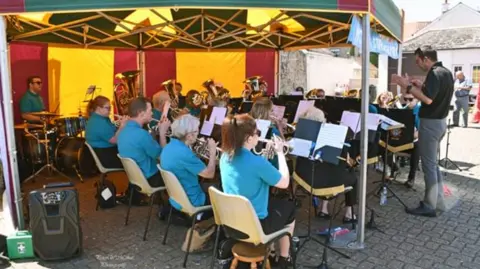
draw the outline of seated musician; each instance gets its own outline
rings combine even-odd
[[[379,94],[377,99],[377,103],[379,107],[379,108],[388,109],[389,107],[388,103],[391,101],[387,92],[383,92]]]
[[[212,139],[207,140],[209,152],[210,156],[215,156],[209,159],[207,167],[198,156],[192,151],[191,147],[196,143],[200,124],[199,119],[189,114],[181,116],[174,121],[171,126],[172,134],[170,141],[164,148],[160,156],[160,160],[162,168],[173,173],[178,179],[185,191],[192,205],[197,207],[210,204],[207,194],[203,189],[199,180],[199,176],[206,179],[214,179],[216,168],[216,142]],[[201,219],[206,219],[212,216],[211,214],[203,214]],[[173,207],[180,210],[179,206],[172,204]]]
[[[155,93],[152,98],[153,107],[152,112],[152,118],[156,120],[158,120],[156,121],[152,120],[149,124],[150,128],[155,127],[153,126],[157,125],[159,120],[161,120],[164,107],[168,101],[169,102],[170,102],[170,98],[168,92],[166,91],[160,91],[156,93]]]
[[[86,125],[85,134],[86,142],[92,147],[100,161],[105,168],[124,168],[120,160],[117,156],[118,153],[117,142],[119,132],[124,128],[127,118],[125,117],[120,120],[120,125],[117,131],[116,127],[112,122],[109,117],[111,110],[111,104],[109,99],[104,96],[97,96],[87,104],[87,114],[89,115],[89,119]]]
[[[373,104],[377,95],[377,89],[375,85],[370,85],[369,88],[369,113],[371,113],[378,114],[378,110],[376,106]]]
[[[413,149],[409,150],[410,156],[410,169],[407,180],[404,185],[409,188],[413,188],[416,176],[416,172],[418,169],[420,158],[418,147],[418,131],[420,122],[419,117],[419,111],[422,104],[411,94],[405,94],[403,97],[406,103],[403,109],[412,109],[415,116],[414,127],[415,125],[414,134],[414,145]]]
[[[32,76],[27,79],[27,85],[28,89],[27,90],[20,100],[20,110],[22,119],[31,123],[41,123],[42,121],[41,117],[30,114],[31,113],[45,111],[44,103],[40,93],[42,89],[42,79],[38,76]]]
[[[134,160],[151,186],[156,187],[164,186],[163,180],[157,166],[162,149],[166,144],[166,133],[170,125],[169,121],[164,119],[158,123],[160,136],[160,144],[152,138],[152,137],[142,126],[150,122],[152,118],[152,105],[147,99],[140,97],[131,101],[128,108],[128,115],[130,118],[126,123],[124,128],[119,132],[117,140],[118,150],[121,157],[130,158]]]
[[[260,133],[257,129],[255,120],[247,114],[234,115],[226,118],[222,126],[222,155],[220,161],[220,166],[222,186],[226,194],[239,195],[246,197],[251,202],[260,221],[262,227],[265,234],[270,234],[289,226],[291,235],[293,234],[295,218],[295,207],[294,203],[287,200],[269,199],[269,188],[272,186],[283,189],[287,189],[290,182],[290,176],[285,157],[283,154],[283,144],[277,140],[275,148],[278,155],[279,163],[279,171],[263,157],[255,155],[251,151],[258,143]],[[287,235],[280,240],[280,251],[279,268],[288,268],[290,263],[289,252],[290,241]]]
[[[338,186],[343,184],[345,187],[350,186],[354,189],[344,194],[346,207],[343,223],[351,223],[357,221],[355,215],[353,215],[353,207],[357,201],[357,178],[354,172],[346,166],[341,163],[337,165],[326,163],[322,163],[316,162],[319,164],[315,166],[315,178],[322,179],[322,182],[316,182],[315,188],[329,188]],[[303,157],[297,157],[295,171],[296,174],[306,182],[311,182],[312,168],[315,162]],[[323,111],[315,107],[311,107],[299,117],[302,118],[315,121],[326,122]],[[328,201],[322,201],[321,209],[317,216],[324,219],[330,219],[331,217],[328,210]],[[351,163],[348,154],[347,156],[348,162]]]
[[[201,112],[201,108],[203,100],[202,97],[198,91],[194,90],[190,90],[187,94],[186,106],[185,107],[187,111],[188,109],[188,113],[198,118]]]

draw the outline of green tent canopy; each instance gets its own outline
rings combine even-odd
[[[8,40],[42,42],[80,45],[85,47],[98,46],[136,48],[140,49],[159,48],[186,48],[216,49],[261,48],[290,49],[342,46],[346,43],[349,32],[352,15],[372,14],[372,28],[382,34],[401,41],[402,15],[391,0],[286,0],[277,2],[261,0],[214,0],[206,1],[188,0],[178,1],[144,0],[140,1],[122,0],[52,0],[48,1],[32,0],[9,0],[7,3],[0,1],[0,13],[9,14]]]

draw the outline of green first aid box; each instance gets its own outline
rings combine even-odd
[[[8,255],[10,259],[24,259],[35,258],[34,253],[32,241],[32,236],[30,232],[26,231],[17,231],[17,232],[7,237],[7,245]]]

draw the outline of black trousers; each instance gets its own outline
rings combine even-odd
[[[118,149],[115,145],[115,147],[105,148],[93,148],[93,149],[100,161],[103,166],[104,167],[108,169],[119,168],[123,169],[123,166],[120,160],[117,155],[118,153]]]

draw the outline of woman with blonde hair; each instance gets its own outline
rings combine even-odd
[[[256,119],[272,121],[273,125],[271,127],[271,131],[272,135],[274,135],[284,138],[283,131],[284,128],[282,119],[277,119],[272,117],[273,103],[268,97],[260,97],[255,101],[249,114],[252,118]]]

